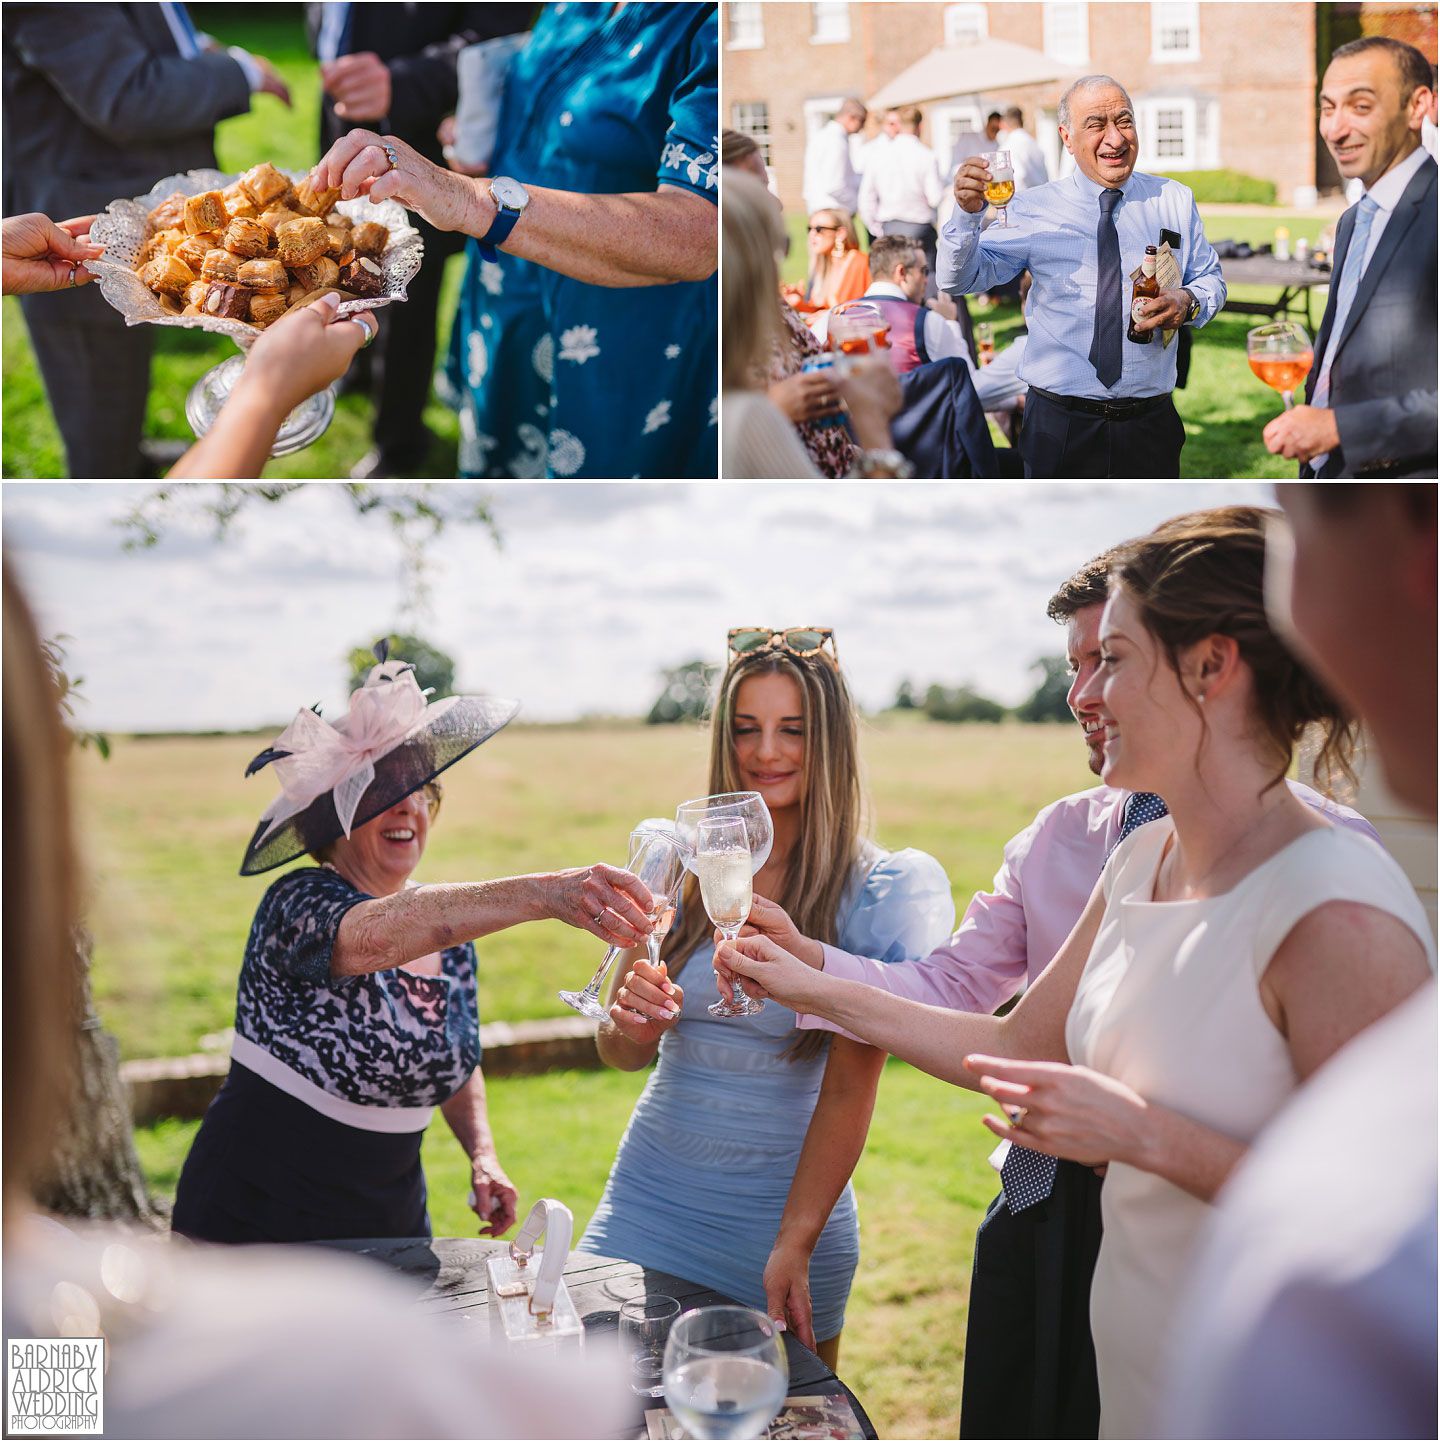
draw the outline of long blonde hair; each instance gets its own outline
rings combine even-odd
[[[731,166],[722,170],[722,209],[723,261],[721,275],[723,333],[722,386],[727,391],[763,388],[773,346],[784,326],[778,308],[779,271],[777,257],[784,244],[784,231],[778,207],[766,188],[754,176]]]
[[[868,810],[859,761],[857,712],[847,684],[837,665],[824,652],[805,658],[772,648],[748,653],[733,660],[722,677],[711,717],[709,795],[741,790],[732,723],[739,687],[750,677],[771,674],[787,675],[795,682],[802,698],[804,750],[798,839],[790,857],[780,895],[770,898],[782,905],[804,935],[832,944],[838,939],[837,914],[860,851]],[[679,923],[668,936],[661,952],[672,975],[678,974],[695,950],[713,934],[694,875],[686,875]],[[816,1055],[823,1049],[827,1033],[805,1033],[791,1050],[792,1060]]]

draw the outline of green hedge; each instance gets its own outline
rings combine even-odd
[[[1277,199],[1277,190],[1274,182],[1229,169],[1186,171],[1167,176],[1187,185],[1192,191],[1197,202],[1206,203],[1243,203],[1273,205]]]

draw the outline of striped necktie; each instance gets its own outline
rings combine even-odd
[[[1050,1196],[1058,1166],[1058,1158],[1018,1146],[1012,1142],[1001,1169],[1002,1189],[1010,1212],[1014,1215]],[[1166,803],[1155,793],[1135,792],[1128,797],[1123,808],[1120,834],[1110,848],[1110,853],[1137,828],[1168,814]]]
[[[1328,407],[1330,394],[1330,376],[1333,360],[1365,268],[1369,234],[1380,207],[1367,194],[1360,201],[1339,283],[1334,317],[1319,375],[1312,393],[1311,406]],[[1329,456],[1329,451],[1311,458],[1309,465],[1317,475]]]

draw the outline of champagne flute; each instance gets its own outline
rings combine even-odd
[[[1282,394],[1285,410],[1293,408],[1293,392],[1305,379],[1312,367],[1314,358],[1312,344],[1303,327],[1298,322],[1286,321],[1258,327],[1247,333],[1247,355],[1250,367],[1259,379]]]
[[[700,820],[695,851],[695,864],[703,901],[709,917],[727,941],[734,941],[748,917],[753,899],[751,857],[744,820],[737,816],[712,816]],[[706,1009],[720,1018],[756,1014],[764,1008],[764,1002],[749,997],[737,981],[733,986],[731,1002],[717,1001]]]
[[[660,942],[673,920],[680,882],[683,878],[688,846],[677,837],[652,825],[643,824],[631,833],[627,869],[639,878],[651,892],[653,905],[650,915],[652,930],[646,939],[647,953],[652,964],[658,964]],[[600,999],[600,992],[616,958],[628,948],[611,945],[598,969],[583,991],[559,991],[560,999],[577,1011],[596,1020],[605,1020],[609,1013]]]
[[[996,223],[999,228],[1009,228],[1006,209],[1015,192],[1014,173],[1009,152],[1001,150],[982,154],[979,158],[987,164],[990,174],[984,191],[987,202],[999,209],[1000,218]]]
[[[689,1310],[673,1322],[666,1346],[662,1371],[665,1401],[691,1438],[738,1439],[762,1437],[784,1403],[789,1380],[788,1361],[782,1337],[768,1319],[745,1307],[719,1306]]]

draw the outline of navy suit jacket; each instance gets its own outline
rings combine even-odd
[[[922,364],[899,378],[903,400],[902,410],[891,421],[895,447],[914,465],[916,478],[939,479],[981,477],[992,478],[1000,474],[996,454],[979,398],[964,359],[950,357]]]
[[[1341,440],[1320,471],[1321,478],[1362,476],[1433,477],[1437,475],[1437,240],[1436,163],[1427,157],[1411,180],[1388,221],[1362,278],[1341,335],[1332,336],[1338,284],[1332,284],[1316,347],[1316,361],[1307,382],[1306,399],[1311,399],[1325,353],[1333,348],[1329,399]],[[1343,273],[1358,206],[1345,211],[1337,227],[1335,277]],[[1307,463],[1300,468],[1304,479],[1313,475]]]

